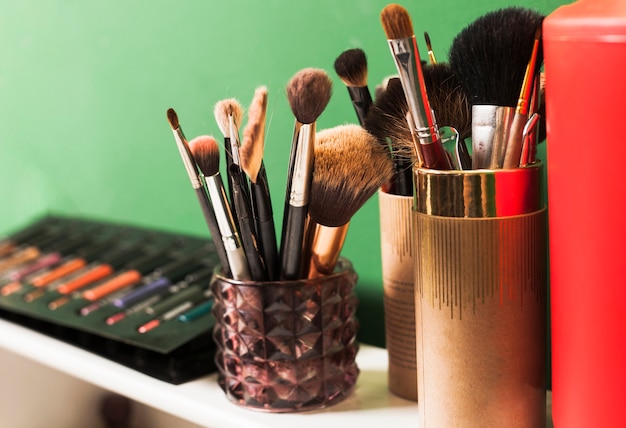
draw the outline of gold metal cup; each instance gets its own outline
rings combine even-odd
[[[421,423],[422,427],[543,427],[546,422],[545,383],[546,295],[546,210],[540,206],[541,163],[528,167],[506,170],[439,171],[416,168],[414,176],[416,191],[413,220],[415,239],[415,281],[418,390]]]

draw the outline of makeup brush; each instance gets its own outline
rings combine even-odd
[[[365,121],[364,128],[378,140],[382,147],[386,148],[394,166],[394,173],[391,179],[383,187],[384,191],[391,194],[406,196],[412,195],[413,191],[412,178],[412,166],[414,162],[414,143],[406,119],[408,108],[403,88],[399,78],[392,78],[387,81],[386,89],[382,91],[373,104]]]
[[[239,133],[238,129],[243,119],[243,109],[238,100],[231,98],[222,100],[216,103],[214,107],[214,116],[218,126],[223,135],[226,161],[226,171],[230,171],[232,164],[240,166],[240,159],[239,154],[240,144]],[[232,202],[232,183],[229,176],[227,182],[229,200]],[[232,215],[235,216],[235,210]]]
[[[428,33],[429,32],[424,32],[425,43],[426,43],[429,62],[431,65],[437,63],[436,58],[433,51],[430,37]]]
[[[265,264],[268,280],[278,279],[278,254],[272,205],[270,195],[270,190],[263,159],[268,90],[264,85],[255,90],[254,96],[248,111],[248,121],[244,131],[240,154],[242,168],[249,178],[250,184],[250,198],[259,247]]]
[[[406,9],[397,4],[390,4],[385,7],[381,13],[381,22],[387,37],[389,46],[403,87],[415,128],[425,167],[435,169],[451,169],[452,165],[443,147],[435,118],[429,100],[423,77],[421,61],[417,47],[411,19]]]
[[[311,251],[311,263],[308,276],[313,277],[332,273],[342,248],[351,218],[379,188],[384,183],[388,181],[393,174],[393,166],[386,150],[378,143],[377,139],[360,126],[348,124],[321,131],[316,135],[315,152],[315,166],[311,188],[309,215],[316,228]]]
[[[226,252],[227,263],[233,279],[242,280],[252,279],[244,251],[226,194],[219,170],[219,148],[215,139],[210,136],[200,136],[193,139],[189,144],[193,157],[201,172],[200,178],[208,192],[210,198],[210,202],[216,217],[220,236]]]
[[[543,57],[541,48],[541,22],[536,30],[532,51],[525,71],[514,115],[505,146],[505,154],[503,162],[503,168],[515,168],[520,167],[523,139],[523,130],[529,118],[530,107],[535,86],[535,81],[539,77],[536,72],[543,61]]]
[[[367,83],[368,71],[367,58],[365,53],[360,47],[343,51],[336,59],[334,63],[334,68],[337,74],[346,86],[358,119],[360,124],[363,125],[369,110],[372,104],[372,98]]]
[[[330,99],[332,90],[332,81],[324,70],[312,68],[306,68],[296,73],[288,83],[286,90],[289,103],[296,120],[293,134],[288,171],[287,184],[279,256],[281,263],[280,277],[286,280],[299,279],[301,275],[301,266],[305,227],[308,210],[310,184],[313,164],[316,121],[326,107]]]
[[[167,110],[167,117],[171,128],[184,166],[199,203],[204,218],[214,242],[218,256],[227,276],[229,273],[229,269],[228,260],[224,246],[220,238],[221,237],[216,217],[200,178],[198,172],[197,166],[190,151],[188,143],[181,128],[178,117],[174,109],[171,108]]]
[[[541,24],[543,16],[533,10],[517,7],[509,7],[490,12],[478,18],[462,30],[454,39],[449,52],[449,60],[452,70],[459,78],[472,105],[472,141],[473,147],[472,164],[473,168],[501,168],[507,136],[522,85],[524,74],[533,48],[536,30]]]

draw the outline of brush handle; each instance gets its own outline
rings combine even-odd
[[[195,189],[196,195],[200,205],[204,219],[207,225],[218,256],[226,276],[230,276],[231,274],[224,244],[222,241],[218,223],[213,209],[211,206],[208,196],[204,187],[199,187],[201,188]]]
[[[257,178],[256,183],[250,182],[251,200],[259,245],[266,266],[267,274],[269,280],[274,280],[278,279],[278,264],[277,266],[278,255],[276,235],[269,185],[264,165],[262,162]]]
[[[304,237],[306,219],[308,212],[308,206],[298,206],[300,207],[289,206],[285,214],[284,224],[285,226],[285,238],[281,242],[281,250],[280,254],[281,262],[281,280],[292,280],[301,279],[301,265]]]
[[[403,196],[409,196],[413,194],[412,160],[402,156],[394,156],[393,161],[394,173],[388,193]]]
[[[226,171],[230,171],[232,166],[235,162],[233,156],[233,150],[231,144],[231,137],[224,137],[224,147],[225,157]],[[228,195],[228,199],[231,203],[231,210],[234,217],[236,217],[235,209],[232,203],[233,199],[233,185],[232,180],[229,173],[227,177],[226,183]]]
[[[518,168],[520,165],[522,150],[522,138],[523,130],[528,120],[527,114],[515,113],[509,130],[508,137],[506,142],[504,158],[501,166],[505,169]]]
[[[338,227],[329,227],[317,224],[315,227],[315,232],[312,245],[310,266],[308,269],[308,278],[314,278],[325,275],[329,275],[333,273],[347,234],[349,223]]]
[[[369,90],[367,86],[358,87],[348,86],[347,88],[355,111],[358,119],[361,126],[364,126],[365,120],[372,104],[372,98]]]
[[[241,182],[241,177],[238,165],[233,165],[228,173],[232,177],[233,189],[233,200],[237,215],[237,220],[239,227],[240,235],[249,269],[252,279],[256,281],[264,281],[268,279],[264,261],[261,256],[258,245],[249,200]]]

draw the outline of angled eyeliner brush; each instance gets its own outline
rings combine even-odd
[[[364,50],[357,48],[343,51],[336,59],[334,63],[334,68],[337,74],[346,86],[348,91],[355,111],[360,124],[363,126],[365,119],[372,104],[372,98],[367,83],[368,71],[367,60]]]
[[[240,154],[242,167],[250,180],[250,197],[257,235],[259,249],[265,264],[268,280],[278,280],[278,253],[272,205],[270,195],[270,190],[263,159],[265,125],[267,105],[267,88],[263,86],[256,89],[252,102],[248,110],[248,122],[244,131]]]
[[[201,208],[203,216],[208,227],[222,265],[227,275],[229,270],[228,259],[226,256],[226,251],[221,240],[217,220],[199,176],[197,167],[190,150],[186,139],[180,126],[178,117],[174,109],[171,108],[167,110],[167,117],[171,128],[183,163]]]
[[[211,205],[214,210],[219,230],[219,235],[226,252],[227,262],[233,279],[240,280],[252,279],[242,244],[225,191],[219,170],[219,148],[216,140],[211,136],[200,136],[193,139],[189,144],[193,156],[201,172],[200,178],[205,186],[209,195]]]
[[[324,70],[311,68],[307,68],[297,72],[287,84],[287,95],[290,106],[296,120],[293,134],[288,171],[287,185],[279,257],[281,262],[280,277],[285,280],[298,279],[302,278],[301,265],[306,221],[308,210],[310,186],[313,164],[316,121],[326,107],[330,99],[332,90],[332,82]]]
[[[422,72],[422,67],[410,16],[402,6],[395,4],[390,4],[385,7],[381,13],[381,23],[387,36],[388,42],[405,94],[422,154],[423,161],[425,168],[451,170],[452,165],[444,149],[434,115],[429,102]]]

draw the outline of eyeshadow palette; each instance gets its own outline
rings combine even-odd
[[[0,316],[48,335],[72,344],[169,383],[179,384],[214,371],[214,346],[210,335],[215,321],[211,314],[213,300],[208,285],[218,259],[212,242],[207,239],[96,221],[55,216],[48,216],[0,241]]]

